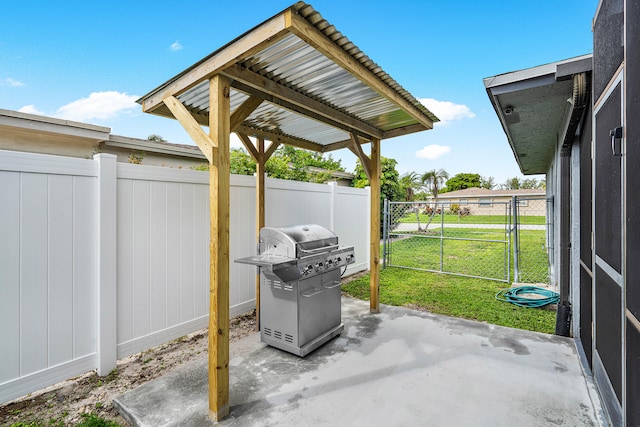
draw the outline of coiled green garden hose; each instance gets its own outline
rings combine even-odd
[[[549,304],[557,304],[559,301],[559,293],[546,289],[534,286],[522,286],[500,290],[495,297],[498,301],[509,302],[518,306],[523,307],[535,308],[542,307]],[[543,297],[526,297],[521,294],[533,294],[540,295]]]

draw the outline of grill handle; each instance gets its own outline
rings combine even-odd
[[[314,287],[300,293],[301,296],[307,298],[312,297],[322,292],[322,289],[320,288],[316,288]]]
[[[339,245],[337,244],[335,245],[326,246],[319,248],[306,250],[301,248],[299,249],[301,253],[308,254],[314,254],[326,252],[331,250],[338,249]]]
[[[336,287],[341,286],[341,282],[340,280],[336,280],[332,282],[330,283],[332,284],[324,285],[324,288],[328,289],[332,289]]]

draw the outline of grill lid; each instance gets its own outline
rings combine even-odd
[[[259,254],[252,256],[236,259],[235,262],[254,265],[261,267],[264,274],[274,280],[281,280],[286,282],[323,273],[334,269],[343,267],[354,262],[353,247],[338,247],[338,237],[331,231],[319,225],[313,224],[284,227],[265,227],[260,230],[260,237]]]
[[[300,258],[311,254],[317,252],[330,249],[338,245],[338,237],[331,231],[317,224],[307,224],[283,227],[265,227],[260,230],[260,248],[259,250],[261,254],[268,253],[272,255],[278,255],[291,258]]]

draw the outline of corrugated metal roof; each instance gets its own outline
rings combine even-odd
[[[250,129],[256,134],[280,135],[303,142],[306,148],[314,148],[322,152],[331,144],[348,141],[351,131],[363,137],[384,138],[387,131],[390,136],[430,129],[429,125],[438,120],[430,111],[402,87],[309,5],[300,1],[282,13],[294,13],[303,18],[349,56],[375,77],[354,73],[355,68],[347,69],[315,44],[315,35],[308,35],[303,31],[288,28],[232,62],[221,67],[217,72],[230,74],[232,88],[230,96],[232,114],[250,95],[264,99],[261,105],[248,116],[242,125],[245,132]],[[209,86],[206,79],[179,93],[177,97],[200,123],[206,124],[209,110]],[[232,49],[235,42],[258,32],[258,26],[185,71],[139,100],[144,105],[145,100],[157,93],[170,87],[182,77],[224,53],[224,49]],[[286,88],[290,94],[301,95],[303,100],[296,103],[289,102],[286,94],[281,96],[278,88]],[[164,106],[158,105],[149,112],[174,117]],[[315,107],[306,107],[304,99],[312,100]],[[272,91],[266,90],[264,82],[275,85]],[[381,90],[382,84],[393,91]]]

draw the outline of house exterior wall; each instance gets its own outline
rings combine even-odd
[[[142,165],[165,167],[181,169],[191,169],[208,163],[205,157],[197,158],[182,156],[162,154],[143,150],[128,149],[101,145],[97,151],[116,155],[118,163],[135,163],[139,158]]]
[[[640,262],[640,216],[636,213],[640,211],[640,196],[637,190],[640,179],[640,123],[637,118],[640,117],[640,2],[627,0],[625,4],[625,61],[626,85],[625,124],[626,157],[625,161],[626,173],[625,182],[626,208],[624,214],[626,229],[624,246],[626,263],[625,280],[625,375],[626,382],[625,411],[627,425],[640,425]]]
[[[625,94],[627,82],[633,79],[625,73],[625,52],[631,48],[625,44],[625,4],[633,3],[625,0],[602,0],[594,20],[594,39],[593,76],[594,88],[593,131],[594,150],[593,163],[594,176],[593,185],[593,231],[594,235],[593,252],[593,373],[612,425],[627,425],[630,404],[637,406],[638,402],[626,402],[627,388],[632,385],[626,382],[625,367],[625,323],[626,259],[623,255],[623,246],[627,236],[624,218],[625,204],[625,180],[624,138],[612,139],[609,132],[618,127],[626,129],[625,106],[629,101]]]
[[[472,215],[505,215],[505,206],[512,204],[512,196],[463,197],[447,197],[443,195],[438,197],[438,201],[444,204],[445,209],[454,204],[458,204],[460,208],[468,207]],[[522,196],[522,202],[519,208],[519,214],[523,216],[536,216],[545,215],[546,209],[546,202],[543,195],[538,196]],[[483,205],[487,201],[491,201],[491,205]]]

